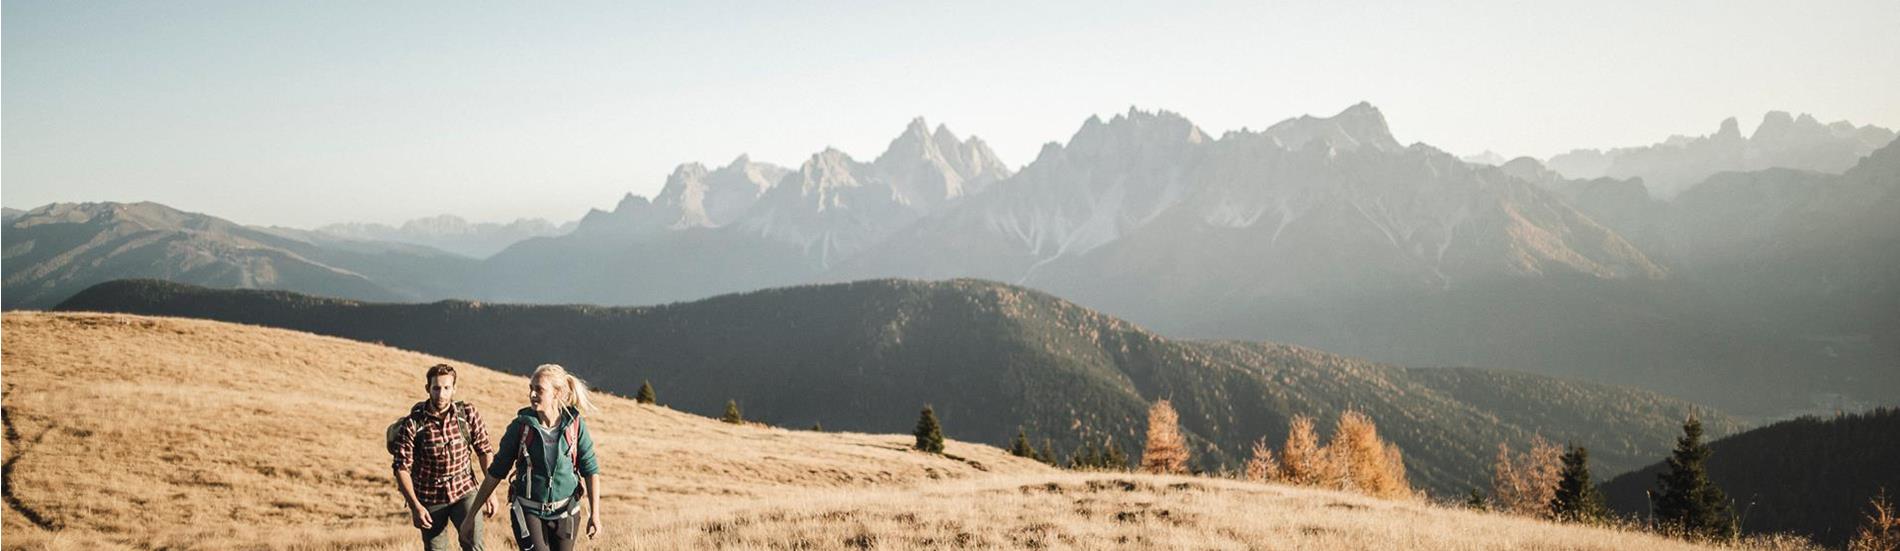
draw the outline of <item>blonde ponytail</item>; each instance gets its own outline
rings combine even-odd
[[[566,393],[564,406],[586,413],[598,412],[598,408],[591,401],[586,383],[577,377],[567,372],[562,366],[555,364],[544,364],[537,367],[533,373],[531,380],[537,380],[544,376],[556,377],[555,382],[564,386]]]

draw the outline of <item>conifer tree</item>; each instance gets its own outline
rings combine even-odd
[[[721,421],[731,424],[743,424],[744,420],[736,400],[729,400],[726,406],[725,411]]]
[[[1319,485],[1326,477],[1326,458],[1315,430],[1312,418],[1304,415],[1296,415],[1290,420],[1288,436],[1283,447],[1279,463],[1280,473],[1278,480],[1297,485]]]
[[[1068,467],[1075,470],[1085,469],[1098,468],[1100,465],[1093,443],[1084,441],[1083,445],[1074,452],[1071,456]]]
[[[1052,466],[1057,465],[1060,458],[1051,440],[1047,438],[1045,438],[1039,451],[1037,459],[1044,463]]]
[[[1658,487],[1652,497],[1656,521],[1665,531],[1695,538],[1727,539],[1735,536],[1735,523],[1727,497],[1707,476],[1705,464],[1712,451],[1702,440],[1702,425],[1700,419],[1692,415],[1683,425],[1684,435],[1680,437],[1673,453],[1666,461],[1666,471],[1658,475]]]
[[[655,393],[650,381],[643,381],[642,385],[638,390],[635,397],[638,404],[655,404],[656,400]]]
[[[1263,482],[1276,480],[1279,473],[1279,468],[1271,450],[1264,437],[1255,441],[1251,448],[1251,455],[1244,467],[1244,475],[1247,480],[1257,482]]]
[[[1483,492],[1476,488],[1470,488],[1463,504],[1466,508],[1482,511],[1488,510],[1485,496]]]
[[[1148,408],[1148,444],[1141,450],[1141,471],[1146,473],[1173,474],[1188,472],[1188,454],[1187,439],[1181,436],[1181,416],[1173,410],[1175,405],[1164,399],[1155,401],[1154,405]]]
[[[926,405],[922,410],[913,434],[916,439],[914,448],[924,452],[941,454],[944,450],[943,437],[940,426],[931,406]]]
[[[1495,510],[1526,516],[1544,516],[1550,513],[1549,505],[1556,493],[1562,472],[1562,448],[1538,436],[1533,436],[1529,450],[1521,454],[1513,454],[1507,444],[1500,442],[1494,465],[1493,489],[1491,502]]]
[[[1561,521],[1597,524],[1608,520],[1609,513],[1601,495],[1591,477],[1588,466],[1587,449],[1574,445],[1561,458],[1563,465],[1557,490],[1550,504],[1551,516]]]
[[[1112,440],[1105,443],[1108,448],[1107,454],[1105,458],[1105,468],[1118,471],[1125,471],[1128,467],[1128,457],[1119,445],[1114,444]]]
[[[1012,443],[1009,449],[1012,456],[1035,459],[1037,456],[1036,450],[1030,445],[1024,430],[1019,427],[1019,431]]]
[[[1870,511],[1865,514],[1861,526],[1853,539],[1848,542],[1848,551],[1891,551],[1900,550],[1900,514],[1896,514],[1896,509],[1887,498],[1886,492],[1883,487],[1878,495],[1870,499]]]
[[[814,423],[809,430],[815,432],[824,432],[825,430],[821,422],[814,422]]]

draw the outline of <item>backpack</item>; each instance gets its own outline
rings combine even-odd
[[[463,443],[473,451],[472,433],[468,420],[466,402],[456,401],[451,404],[450,415],[459,423]],[[405,425],[416,423],[412,415],[405,415],[389,425],[386,429],[386,447],[394,456],[400,436]],[[418,442],[414,445],[413,449],[419,450],[423,448],[422,443],[428,439],[418,438]],[[475,461],[471,456],[470,466],[473,470]],[[415,434],[419,437],[422,433],[419,429]]]

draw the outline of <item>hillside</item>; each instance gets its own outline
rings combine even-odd
[[[288,331],[206,321],[119,315],[14,313],[4,315],[6,470],[6,549],[190,548],[239,549],[415,549],[388,474],[379,429],[420,395],[417,376],[425,366],[446,360],[380,346]],[[1695,549],[1699,547],[1636,533],[1582,528],[1306,489],[1201,478],[1059,473],[985,446],[949,441],[946,458],[905,451],[906,436],[792,431],[758,426],[737,426],[604,395],[593,421],[604,468],[606,539],[590,549],[746,548],[1151,548],[1155,547],[1345,549]],[[524,379],[460,363],[463,398],[492,413],[520,403]],[[490,523],[488,545],[503,549],[503,531]],[[233,524],[268,524],[269,530],[231,530]]]
[[[1711,442],[1712,454],[1707,463],[1708,476],[1734,501],[1737,514],[1748,513],[1741,527],[1749,533],[1791,532],[1808,536],[1819,543],[1840,547],[1853,535],[1870,499],[1884,487],[1890,497],[1900,490],[1900,409],[1888,407],[1864,413],[1792,420],[1750,430]],[[1640,516],[1649,511],[1645,491],[1654,488],[1664,465],[1660,463],[1616,477],[1602,486],[1608,504],[1622,514]]]
[[[457,396],[479,407],[496,437],[513,410],[526,402],[524,378],[412,352],[303,333],[206,321],[112,315],[9,313],[5,315],[6,529],[9,547],[48,527],[136,545],[241,545],[225,521],[282,523],[288,534],[341,539],[335,545],[360,545],[408,535],[381,528],[406,526],[382,444],[382,428],[423,397],[420,374],[433,363],[452,362],[464,375]],[[950,441],[946,451],[962,460],[906,452],[909,436],[820,433],[726,424],[664,408],[640,407],[630,400],[603,395],[602,412],[591,419],[602,459],[607,515],[627,523],[656,507],[690,509],[727,502],[803,496],[870,486],[901,488],[932,480],[1051,472],[1041,464],[1013,458],[992,447]],[[164,511],[165,525],[151,526],[151,511]]]
[[[371,300],[413,300],[443,296],[451,278],[475,264],[474,260],[415,245],[348,240],[314,232],[248,227],[209,215],[180,211],[154,202],[122,203],[53,203],[6,218],[4,235],[4,308],[46,308],[93,284],[120,278],[147,277],[219,287],[289,289]]]
[[[1604,473],[1633,468],[1663,455],[1692,404],[1646,392],[1520,373],[1479,370],[1437,371],[1399,368],[1298,347],[1259,342],[1174,340],[1040,292],[989,282],[882,280],[768,290],[656,307],[532,306],[449,301],[426,304],[374,304],[276,292],[215,290],[153,281],[116,282],[88,289],[61,305],[60,309],[193,317],[288,328],[423,351],[519,373],[548,360],[569,366],[604,388],[628,394],[650,379],[668,404],[689,412],[717,416],[728,399],[736,399],[751,418],[783,426],[882,432],[907,432],[921,404],[933,404],[952,438],[1002,445],[1021,428],[1065,451],[1109,439],[1133,456],[1149,402],[1167,396],[1179,408],[1201,470],[1236,469],[1255,438],[1281,441],[1293,414],[1313,415],[1326,428],[1346,409],[1364,410],[1404,450],[1414,483],[1445,496],[1488,485],[1491,456],[1500,441],[1522,448],[1533,435],[1590,446]],[[1740,426],[1730,418],[1711,414],[1711,431],[1724,435]]]

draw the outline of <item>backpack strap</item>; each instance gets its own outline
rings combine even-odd
[[[475,451],[469,414],[470,409],[466,402],[460,401],[452,402],[451,412],[460,426],[463,442],[470,448],[471,454]]]
[[[515,480],[517,484],[517,497],[527,497],[531,491],[533,467],[530,452],[529,437],[538,437],[538,431],[529,425],[532,421],[523,422],[517,417],[520,434],[518,438],[517,458],[521,466],[516,473]]]
[[[538,441],[540,437],[540,431],[534,427],[528,426],[531,421],[521,423],[521,434],[518,440],[517,457],[522,467],[517,472],[517,482],[521,483],[520,492],[524,494],[531,491],[533,467],[529,437],[533,437]],[[566,445],[568,457],[578,477],[579,470],[578,453],[578,441],[581,419],[578,410],[569,410],[571,414],[570,422],[563,427],[560,440]],[[583,491],[577,487],[577,494]],[[544,446],[549,443],[539,442]]]
[[[578,448],[579,429],[582,419],[578,409],[574,409],[572,415],[571,421],[565,428],[563,432],[563,438],[567,445],[567,454],[574,469],[577,476],[579,475]]]
[[[469,449],[472,455],[475,450],[470,421],[468,416],[469,408],[465,401],[454,401],[451,406],[449,415],[454,418],[459,426],[464,445]],[[412,436],[415,441],[414,448],[419,450],[423,448],[422,442],[426,441],[422,427],[423,420],[418,418],[413,412],[403,420],[416,429]]]

